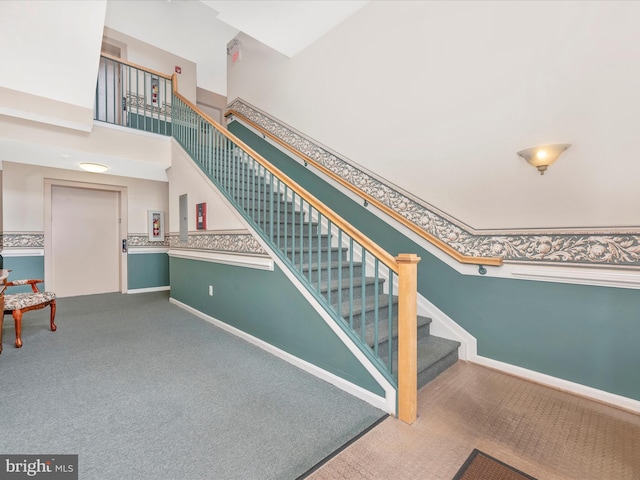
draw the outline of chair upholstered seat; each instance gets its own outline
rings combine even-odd
[[[23,310],[29,307],[33,307],[38,305],[47,303],[56,298],[55,292],[46,292],[28,293],[6,294],[5,296],[4,311]]]
[[[22,345],[22,340],[21,336],[22,328],[22,319],[23,313],[33,310],[50,307],[50,327],[51,331],[56,331],[58,327],[54,324],[56,309],[56,295],[52,292],[39,290],[37,284],[44,280],[34,279],[27,280],[17,280],[10,282],[6,282],[5,286],[8,287],[26,285],[31,285],[32,292],[25,293],[7,294],[4,295],[4,307],[3,316],[0,320],[0,352],[2,352],[2,321],[5,313],[11,313],[15,323],[16,338],[15,345],[19,349]]]

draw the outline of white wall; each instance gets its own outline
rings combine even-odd
[[[153,70],[168,75],[173,75],[176,66],[181,67],[181,73],[177,75],[178,85],[178,91],[188,99],[194,103],[196,102],[197,74],[197,68],[195,63],[182,57],[178,56],[113,29],[104,27],[104,37],[106,41],[115,40],[119,46],[126,45],[122,57],[130,62],[145,68]]]
[[[476,229],[507,229],[638,226],[640,162],[635,159],[640,148],[637,115],[640,108],[640,29],[636,28],[640,10],[639,2],[374,1],[291,60],[242,34],[242,62],[228,69],[228,100],[240,97]],[[543,177],[516,155],[516,151],[542,143],[569,143],[574,144]]]
[[[92,2],[10,0],[0,2],[0,74],[0,86],[92,109],[94,98],[102,30],[106,9],[107,0],[97,0]]]
[[[147,209],[168,211],[168,184],[164,182],[137,179],[107,175],[7,162],[3,162],[2,178],[3,182],[2,196],[3,202],[3,232],[44,232],[44,178],[128,187],[128,233],[147,234]]]
[[[30,119],[87,131],[91,129],[91,124],[102,31],[106,9],[106,0],[98,0],[89,2],[63,1],[6,0],[0,2],[0,95],[0,114]]]
[[[196,203],[207,202],[207,231],[225,231],[246,230],[237,213],[227,205],[222,194],[213,189],[206,181],[203,173],[197,169],[196,165],[174,141],[172,145],[172,166],[167,171],[167,176],[169,180],[169,207],[170,217],[169,228],[171,233],[178,233],[180,229],[179,220],[179,197],[186,193],[188,197],[188,231],[196,231]]]
[[[239,31],[218,20],[215,11],[198,1],[131,0],[123,1],[110,0],[108,4],[105,25],[110,28],[139,39],[157,47],[174,53],[198,64],[197,85],[222,95],[226,95],[226,45]]]

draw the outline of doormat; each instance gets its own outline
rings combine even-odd
[[[452,480],[536,480],[535,478],[516,469],[476,449],[474,449],[456,475]]]

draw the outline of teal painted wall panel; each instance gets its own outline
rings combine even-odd
[[[393,255],[400,253],[417,253],[422,259],[418,266],[418,291],[476,338],[480,355],[634,399],[640,400],[640,375],[637,368],[640,363],[640,349],[637,345],[640,329],[640,294],[637,290],[467,276],[461,275],[339,191],[322,181],[308,169],[297,163],[237,122],[228,125],[231,131],[293,179]]]
[[[23,279],[40,279],[44,280],[44,256],[25,256],[19,257],[7,256],[3,258],[3,268],[11,270],[8,277],[9,281]],[[31,286],[16,286],[9,289],[6,293],[32,292]],[[42,290],[46,289],[46,284],[38,284],[38,288]]]
[[[378,395],[384,395],[383,390],[351,353],[277,266],[274,271],[267,271],[172,257],[170,261],[171,297],[198,310],[275,346],[291,354],[328,371]],[[214,286],[214,296],[208,296],[208,285]]]
[[[169,121],[164,121],[162,113],[159,118],[153,118],[145,115],[133,113],[128,113],[128,127],[141,130],[148,132],[170,136],[172,131],[172,123]]]
[[[127,259],[128,265],[127,269],[128,281],[128,290],[147,288],[162,287],[169,285],[169,256],[165,253],[146,253],[144,254],[128,254]]]

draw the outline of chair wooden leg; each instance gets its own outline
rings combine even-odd
[[[52,300],[50,304],[51,311],[50,312],[50,325],[51,331],[56,331],[57,327],[54,322],[55,318],[56,310],[56,300]]]
[[[16,339],[15,344],[16,348],[21,348],[22,344],[21,336],[22,318],[22,311],[17,309],[13,311],[13,316],[15,325],[16,335]]]
[[[4,316],[4,310],[2,316],[0,316],[0,355],[2,352],[2,332]]]

